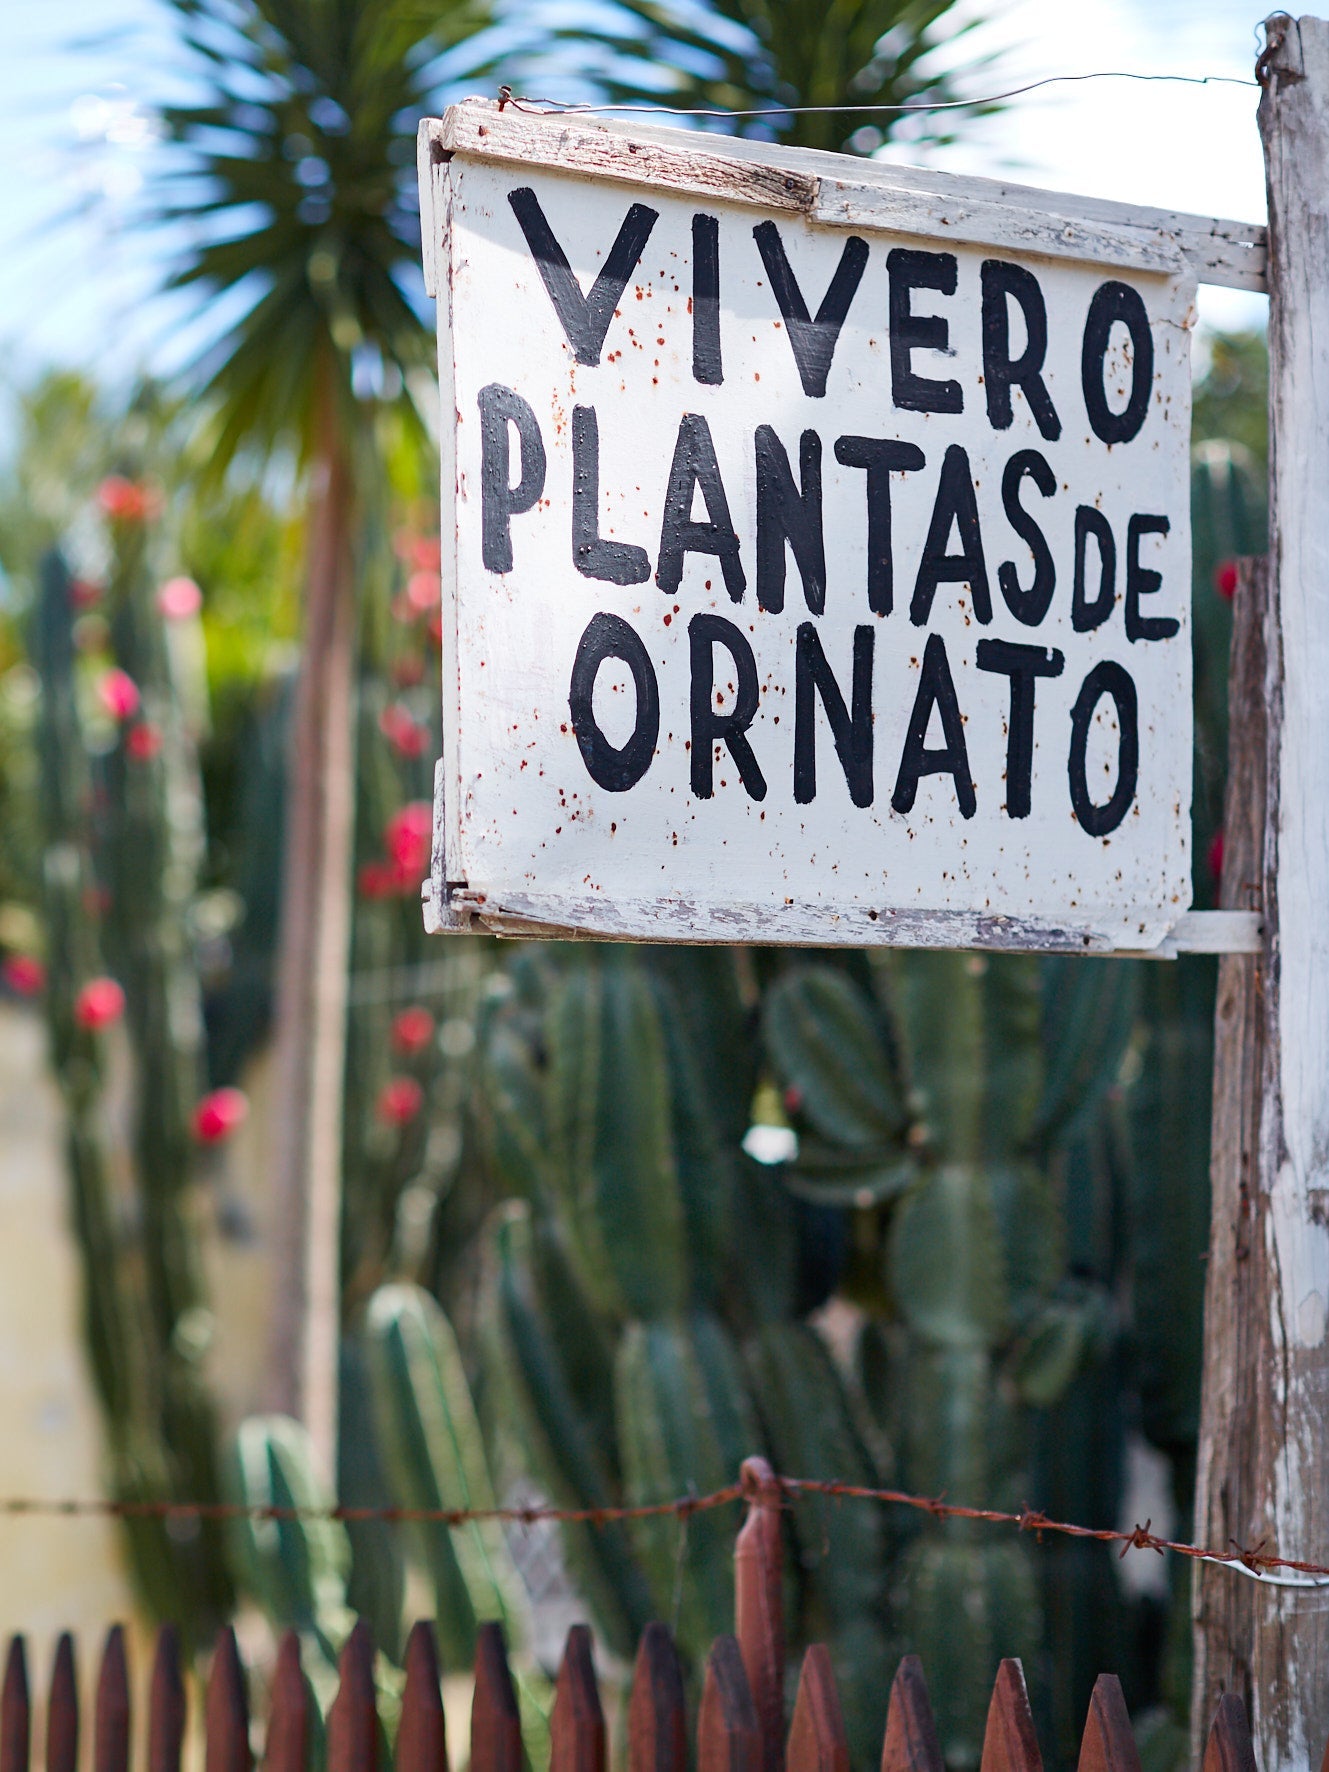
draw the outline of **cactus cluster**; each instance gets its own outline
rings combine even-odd
[[[507,991],[488,997],[480,1033],[486,1140],[492,1162],[514,1195],[487,1226],[481,1319],[486,1370],[538,1482],[554,1499],[584,1505],[662,1501],[724,1485],[753,1449],[798,1475],[893,1483],[991,1506],[1024,1499],[1028,1406],[1053,1402],[1095,1345],[1106,1306],[1094,1288],[1067,1282],[1046,1150],[1053,1129],[1109,1085],[1121,1048],[1086,1056],[1098,1028],[1091,1004],[1046,1071],[1039,965],[1027,959],[901,954],[871,963],[609,948],[528,951],[507,967]],[[797,1633],[830,1639],[852,1728],[888,1669],[893,1645],[946,1641],[954,1691],[941,1697],[957,1764],[976,1753],[983,1721],[968,1711],[992,1655],[1037,1647],[1038,1581],[1026,1547],[984,1540],[959,1525],[916,1531],[867,1508],[803,1502],[794,1514]],[[625,1653],[650,1615],[674,1620],[684,1652],[698,1658],[727,1622],[732,1603],[721,1515],[566,1530],[566,1553],[608,1642]],[[743,1148],[761,1084],[778,1089],[799,1144],[788,1166],[760,1165]],[[837,1360],[809,1318],[839,1284],[855,1356]]]

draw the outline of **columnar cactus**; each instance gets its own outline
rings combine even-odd
[[[118,505],[107,499],[113,565],[106,590],[112,662],[96,686],[114,741],[92,752],[82,709],[70,574],[58,553],[46,559],[34,615],[33,656],[43,684],[37,744],[41,761],[42,877],[48,952],[47,1006],[53,1063],[67,1113],[69,1171],[84,1278],[85,1320],[94,1376],[106,1418],[114,1493],[128,1500],[213,1500],[219,1493],[216,1417],[202,1366],[210,1332],[191,1191],[196,1153],[191,1124],[201,1091],[199,994],[187,927],[199,855],[201,800],[150,565],[144,494],[130,482],[114,483],[126,490]],[[142,1519],[127,1526],[137,1576],[155,1614],[183,1621],[201,1642],[229,1609],[232,1592],[218,1527],[205,1523],[182,1532]],[[133,1143],[129,1194],[120,1189],[104,1113],[104,1031],[123,1012],[133,1059]]]

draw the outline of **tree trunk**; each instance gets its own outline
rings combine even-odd
[[[305,634],[291,733],[276,1012],[276,1227],[269,1405],[303,1420],[312,1437],[325,1480],[335,1481],[336,1462],[342,1121],[354,807],[353,716],[355,633],[352,552],[352,480],[345,454],[335,441],[315,465],[311,495]]]
[[[1264,818],[1259,870],[1249,875],[1262,893],[1266,950],[1243,971],[1227,960],[1218,995],[1219,1070],[1215,1090],[1214,1215],[1206,1315],[1207,1350],[1196,1527],[1208,1541],[1254,1545],[1287,1557],[1324,1561],[1329,1554],[1329,916],[1329,749],[1323,724],[1329,671],[1329,551],[1325,543],[1325,488],[1329,486],[1329,48],[1329,24],[1278,15],[1268,21],[1260,121],[1266,156],[1270,214],[1270,551],[1263,684],[1246,694],[1247,714],[1261,701],[1266,725]],[[1257,1585],[1239,1573],[1210,1568],[1197,1581],[1196,1726],[1221,1689],[1249,1695],[1257,1763],[1264,1772],[1307,1772],[1319,1766],[1329,1732],[1329,1588]],[[1218,1586],[1249,1586],[1249,1599]]]

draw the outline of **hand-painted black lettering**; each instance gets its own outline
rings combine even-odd
[[[1153,381],[1154,353],[1153,340],[1144,301],[1135,289],[1119,281],[1106,281],[1097,289],[1091,301],[1083,333],[1081,375],[1086,412],[1095,435],[1108,444],[1129,442],[1139,433],[1147,416]],[[1115,412],[1109,404],[1105,380],[1106,360],[1112,329],[1119,322],[1127,328],[1131,343],[1129,364],[1130,392],[1124,409]]]
[[[1115,576],[1116,554],[1115,540],[1107,517],[1096,507],[1080,505],[1076,509],[1074,531],[1074,561],[1072,599],[1072,625],[1075,632],[1087,632],[1103,624],[1111,614],[1115,603]],[[1090,536],[1096,542],[1099,560],[1099,584],[1097,594],[1091,602],[1086,599],[1086,554]]]
[[[876,615],[889,615],[893,607],[893,565],[890,472],[918,471],[926,465],[923,452],[913,444],[897,440],[846,435],[839,438],[834,445],[837,461],[843,465],[866,470],[867,530],[867,581],[869,608]]]
[[[851,698],[849,709],[827,660],[818,631],[806,621],[797,628],[796,647],[794,771],[794,798],[797,804],[810,804],[816,796],[816,699],[820,696],[853,804],[857,807],[868,807],[873,801],[873,739],[872,684],[875,629],[870,625],[857,625],[854,632]]]
[[[702,212],[692,216],[693,274],[692,315],[693,327],[693,375],[698,384],[720,385],[723,381],[720,325],[719,242],[719,225],[717,217]]]
[[[513,559],[510,525],[511,516],[529,512],[543,493],[547,460],[536,415],[528,403],[512,390],[499,384],[488,384],[478,394],[481,425],[481,513],[482,559],[486,570],[497,573],[512,571]],[[511,486],[510,423],[516,427],[520,446],[520,476],[516,487]]]
[[[955,379],[936,380],[918,375],[912,367],[912,351],[926,349],[950,354],[948,321],[942,316],[913,314],[910,300],[913,290],[932,290],[953,297],[957,287],[958,272],[956,255],[897,248],[888,253],[888,316],[893,403],[899,409],[957,414],[963,410],[962,385]]]
[[[657,220],[658,212],[638,202],[631,205],[587,297],[583,292],[533,190],[524,187],[510,192],[508,199],[524,235],[576,361],[587,366],[598,365],[608,326]]]
[[[572,522],[573,561],[578,571],[587,577],[620,585],[645,583],[651,575],[649,556],[644,548],[599,536],[599,439],[597,414],[593,407],[575,406],[573,412],[573,499]]]
[[[907,729],[899,771],[891,802],[894,811],[906,815],[914,806],[919,780],[927,774],[949,774],[953,778],[959,810],[966,820],[975,816],[976,796],[968,761],[964,727],[943,641],[935,633],[926,640],[918,688]],[[934,708],[940,716],[944,741],[942,748],[927,748],[926,739]]]
[[[726,744],[747,794],[755,801],[763,800],[768,788],[746,734],[759,707],[759,678],[754,654],[746,637],[735,624],[710,612],[694,616],[689,624],[691,749],[690,754],[691,791],[696,798],[709,799],[714,795],[714,746],[721,741]],[[726,647],[734,662],[736,681],[731,705],[723,710],[716,708],[714,645]]]
[[[910,620],[920,627],[928,622],[937,585],[943,582],[969,583],[976,619],[985,624],[992,621],[991,597],[984,556],[977,504],[967,453],[961,445],[951,444],[945,451],[936,497],[910,607]],[[958,525],[960,552],[953,554],[946,551],[952,528]]]
[[[1088,673],[1072,709],[1069,760],[1069,779],[1072,808],[1081,827],[1091,837],[1107,836],[1121,824],[1134,799],[1138,783],[1139,749],[1138,705],[1135,684],[1125,669],[1113,660],[1102,660]],[[1118,730],[1117,783],[1107,803],[1095,804],[1087,780],[1087,754],[1090,729],[1098,704],[1104,696],[1110,696],[1115,704]]]
[[[808,611],[820,615],[825,608],[826,566],[822,513],[822,446],[817,432],[805,429],[800,440],[800,486],[795,483],[785,448],[771,425],[760,425],[755,434],[756,496],[756,583],[758,604],[763,610],[780,611],[784,605],[787,542],[801,576]]]
[[[602,611],[593,616],[579,641],[571,677],[569,704],[572,726],[586,769],[597,785],[610,792],[626,792],[643,778],[653,759],[659,731],[660,704],[657,677],[644,643],[634,629],[621,617]],[[633,731],[621,748],[611,745],[595,718],[593,701],[596,678],[602,662],[615,658],[629,666],[636,694],[636,715]]]
[[[1060,676],[1064,668],[1064,656],[1060,650],[985,638],[977,641],[976,660],[978,670],[1009,676],[1010,694],[1007,748],[1005,808],[1008,818],[1024,818],[1030,815],[1036,680]]]
[[[1020,387],[1043,438],[1054,442],[1061,434],[1061,425],[1042,374],[1048,340],[1047,310],[1036,276],[1029,269],[1006,261],[986,260],[981,267],[981,324],[985,391],[989,423],[999,431],[1013,425],[1012,388]],[[1009,299],[1015,299],[1023,316],[1026,341],[1019,358],[1011,358]]]
[[[656,582],[667,595],[674,595],[680,586],[685,552],[710,554],[718,559],[731,601],[740,602],[747,584],[741,560],[739,538],[733,526],[709,427],[703,416],[685,413],[681,419],[671,466],[663,514]],[[708,521],[693,521],[692,514],[694,495],[699,488],[708,516]]]
[[[1141,615],[1140,597],[1156,593],[1162,586],[1162,573],[1141,564],[1139,554],[1141,537],[1148,534],[1168,535],[1170,528],[1169,518],[1162,515],[1134,514],[1129,518],[1127,534],[1124,612],[1127,639],[1132,642],[1161,640],[1174,636],[1179,630],[1180,623],[1177,617]]]
[[[825,396],[828,376],[839,335],[869,258],[869,247],[862,238],[850,235],[845,241],[838,265],[813,320],[788,260],[777,224],[767,221],[757,225],[753,232],[787,331],[804,393],[810,397]]]
[[[1012,527],[1033,554],[1034,576],[1028,589],[1020,587],[1016,565],[1008,560],[998,566],[998,582],[1006,605],[1017,620],[1028,626],[1038,626],[1046,615],[1054,593],[1056,576],[1052,553],[1037,521],[1020,504],[1021,483],[1026,476],[1032,480],[1039,493],[1047,499],[1056,491],[1056,476],[1040,452],[1030,449],[1019,451],[1011,457],[1003,473],[1002,496],[1005,513]]]

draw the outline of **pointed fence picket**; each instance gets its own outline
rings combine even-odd
[[[813,1644],[804,1655],[791,1717],[785,1715],[780,1490],[765,1461],[749,1460],[744,1470],[749,1509],[735,1546],[735,1634],[716,1639],[705,1661],[696,1726],[695,1772],[849,1772],[849,1753],[834,1672],[827,1647]],[[433,1625],[417,1622],[408,1637],[391,1769],[383,1760],[386,1736],[379,1718],[372,1634],[361,1619],[341,1649],[338,1690],[326,1721],[326,1772],[450,1772],[439,1668]],[[689,1772],[688,1719],[682,1665],[669,1631],[653,1622],[639,1640],[626,1716],[626,1772]],[[550,1772],[605,1772],[610,1755],[589,1627],[578,1623],[568,1633],[550,1720]],[[471,1725],[470,1772],[523,1772],[521,1717],[501,1628],[489,1622],[478,1633]],[[254,1772],[248,1682],[232,1628],[218,1635],[203,1692],[203,1772]],[[315,1721],[297,1634],[288,1630],[280,1641],[268,1696],[262,1772],[309,1772]],[[888,1695],[879,1772],[945,1772],[923,1667],[916,1655],[902,1659]],[[166,1625],[157,1636],[146,1706],[146,1772],[183,1772],[188,1699],[177,1631]],[[1042,1762],[1021,1663],[1008,1658],[996,1669],[979,1772],[1042,1772]],[[95,1689],[90,1772],[130,1772],[133,1756],[130,1684],[124,1631],[115,1625],[104,1643]],[[1140,1772],[1140,1761],[1119,1680],[1104,1672],[1094,1687],[1083,1732],[1077,1772]],[[45,1772],[79,1772],[80,1717],[74,1643],[67,1633],[58,1640],[45,1707]],[[7,1645],[0,1694],[0,1772],[36,1772],[26,1643],[17,1636]],[[1219,1700],[1208,1736],[1201,1772],[1257,1772],[1242,1701],[1229,1693]]]

